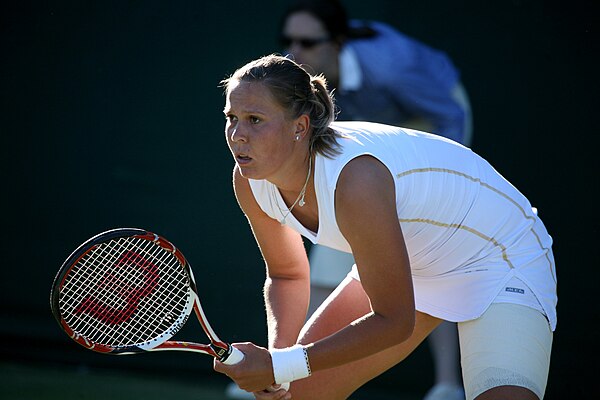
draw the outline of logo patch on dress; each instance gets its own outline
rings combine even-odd
[[[507,292],[515,293],[524,294],[524,290],[519,288],[510,287],[506,287],[505,290]]]

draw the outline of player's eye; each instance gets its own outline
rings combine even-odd
[[[261,122],[261,119],[257,117],[253,116],[250,116],[249,119],[252,124],[257,124]]]

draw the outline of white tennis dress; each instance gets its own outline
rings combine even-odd
[[[556,328],[556,277],[551,238],[527,199],[483,159],[464,146],[443,137],[407,129],[365,122],[336,122],[331,126],[345,137],[339,139],[341,154],[332,159],[319,155],[315,158],[314,177],[319,213],[319,232],[309,231],[290,214],[285,223],[313,242],[346,252],[352,251],[336,224],[334,194],[339,175],[346,164],[357,156],[370,155],[381,161],[395,178],[397,211],[410,259],[417,310],[449,321],[460,322],[478,318],[499,295],[506,301],[531,306],[531,299],[537,300],[534,305],[547,316],[552,330]],[[250,180],[252,191],[262,210],[271,217],[281,221],[287,208],[277,188],[266,180]]]

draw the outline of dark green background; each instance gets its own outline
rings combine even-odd
[[[2,172],[2,274],[0,282],[0,356],[5,360],[80,364],[135,369],[167,369],[184,373],[212,374],[210,360],[193,355],[165,354],[124,357],[103,356],[82,350],[62,334],[49,312],[48,295],[55,272],[71,250],[91,235],[115,227],[134,226],[152,230],[170,239],[181,248],[195,269],[205,309],[216,330],[227,340],[265,342],[261,293],[263,266],[251,233],[232,193],[230,179],[233,164],[223,137],[223,96],[218,82],[248,60],[279,50],[276,38],[284,1],[230,0],[221,1],[43,1],[8,2],[0,13]],[[536,205],[554,239],[559,282],[559,318],[547,395],[548,399],[588,397],[598,390],[591,371],[581,365],[598,360],[598,300],[593,295],[598,284],[597,229],[598,179],[597,128],[591,124],[598,104],[597,54],[598,38],[590,1],[561,5],[540,1],[353,1],[346,1],[350,16],[387,21],[402,31],[448,53],[460,69],[474,108],[474,150],[489,160]],[[381,378],[378,383],[424,392],[432,382],[432,366],[425,345],[409,360]],[[194,322],[177,337],[202,340]]]

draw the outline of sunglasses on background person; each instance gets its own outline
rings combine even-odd
[[[320,44],[327,42],[331,40],[329,37],[315,38],[294,38],[286,36],[282,36],[280,39],[281,46],[285,48],[290,48],[293,44],[297,44],[304,49],[309,49],[314,47]]]

